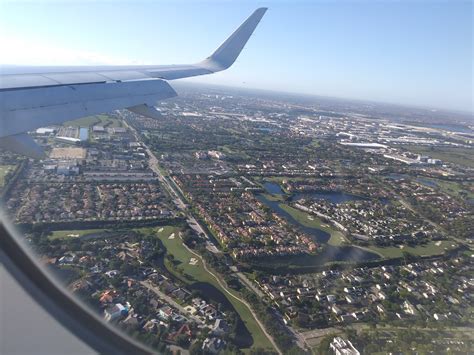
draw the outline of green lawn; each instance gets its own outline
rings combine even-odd
[[[115,118],[111,116],[101,114],[103,115],[98,115],[85,117],[75,120],[66,122],[63,124],[64,126],[81,127],[91,127],[95,125],[103,125],[101,126],[107,125],[107,127],[118,127],[122,124],[121,120]]]
[[[277,195],[265,193],[264,192],[263,196],[270,201],[284,201],[284,195]]]
[[[47,239],[51,240],[68,238],[77,237],[81,237],[86,235],[91,234],[102,232],[105,230],[103,229],[86,229],[84,230],[63,230],[53,231],[51,235],[47,237],[49,238]]]
[[[438,242],[432,241],[424,245],[413,247],[405,246],[404,248],[394,247],[380,247],[370,246],[363,249],[375,252],[385,258],[394,258],[401,257],[403,252],[404,251],[420,256],[427,256],[443,254],[446,250],[457,246],[456,242],[449,241],[442,241]],[[331,237],[327,243],[336,247],[348,242],[342,233],[332,228],[323,222],[318,218],[307,213],[294,208],[285,204],[278,205],[304,226],[309,227],[318,228],[327,232],[330,233]],[[309,219],[308,216],[310,216],[314,219]]]
[[[320,229],[330,234],[330,238],[328,244],[335,246],[339,246],[345,242],[347,242],[347,240],[342,233],[324,222],[316,216],[297,209],[283,203],[278,205],[288,213],[296,220],[303,225],[307,227]]]
[[[468,198],[474,198],[474,193],[469,190],[468,186],[470,184],[472,188],[473,182],[466,182],[462,184],[458,182],[442,180],[440,179],[429,179],[436,183],[439,189],[449,195],[456,197],[463,197],[460,193],[465,193]]]
[[[444,249],[451,249],[457,246],[455,242],[447,240],[439,242],[432,241],[424,245],[414,247],[404,246],[403,248],[395,247],[379,247],[371,246],[366,248],[382,255],[386,258],[395,258],[402,257],[404,251],[419,256],[427,256],[438,255],[443,254],[446,250]]]
[[[310,145],[310,146],[314,148],[318,148],[320,147],[320,143],[318,139],[313,139]]]
[[[166,260],[165,264],[170,272],[183,281],[187,283],[200,282],[205,282],[209,283],[221,291],[227,297],[241,317],[254,339],[253,348],[260,347],[270,349],[274,349],[258,325],[247,307],[238,300],[228,295],[219,284],[214,277],[205,270],[200,259],[185,248],[178,234],[179,229],[175,227],[165,226],[166,227],[145,228],[137,229],[143,233],[147,233],[154,232],[160,238],[167,250],[167,254],[173,255],[176,266],[172,267],[171,262]],[[195,265],[189,264],[192,257],[197,261]],[[236,292],[229,289],[231,293],[238,297],[242,297]],[[174,238],[170,239],[170,236],[174,233]]]
[[[16,167],[13,165],[0,165],[0,187],[4,187],[3,186],[5,182],[5,177],[9,171],[11,171]]]

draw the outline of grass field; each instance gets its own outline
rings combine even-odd
[[[447,162],[460,165],[469,167],[474,168],[474,150],[466,148],[446,147],[429,147],[414,145],[403,145],[401,147],[410,151],[411,152],[430,156],[437,159]]]
[[[403,252],[404,251],[420,256],[427,256],[443,254],[447,249],[451,249],[457,246],[453,241],[443,241],[437,242],[433,241],[423,245],[412,247],[406,246],[402,249],[398,247],[378,247],[372,246],[364,248],[364,249],[375,252],[385,258],[394,258],[401,257]],[[305,226],[309,227],[318,228],[327,232],[330,233],[331,237],[327,243],[336,247],[348,242],[342,233],[332,228],[323,222],[318,218],[307,213],[294,208],[285,204],[280,204],[280,207],[288,213],[300,223]],[[309,215],[314,219],[307,219]]]
[[[72,238],[76,236],[79,237],[86,235],[91,234],[102,232],[105,230],[103,229],[86,229],[84,230],[63,230],[53,231],[51,235],[47,237],[49,238],[47,239],[51,240],[68,238]]]
[[[438,179],[429,179],[436,183],[439,189],[447,194],[448,194],[455,197],[462,197],[461,194],[463,191],[467,196],[469,198],[474,198],[474,192],[470,191],[467,185],[470,184],[471,189],[473,184],[472,182],[466,182],[465,185],[458,182],[442,180]]]
[[[284,195],[277,195],[264,193],[263,196],[270,201],[284,201]]]
[[[178,237],[178,230],[176,227],[166,226],[165,227],[145,228],[137,229],[143,233],[154,233],[160,238],[167,250],[167,254],[174,255],[174,261],[177,265],[174,269],[169,261],[165,259],[165,264],[171,273],[186,283],[201,282],[206,282],[214,286],[222,292],[232,304],[248,328],[254,339],[253,348],[260,347],[270,349],[274,349],[258,325],[247,307],[237,299],[229,296],[219,284],[214,277],[205,270],[201,261],[183,246],[182,240]],[[234,296],[241,297],[238,293],[232,290],[228,289]],[[197,261],[193,266],[189,263],[193,257]],[[174,238],[170,239],[170,236],[174,233]],[[179,268],[183,272],[178,272]]]
[[[307,227],[320,229],[330,234],[330,238],[328,244],[335,246],[339,246],[345,242],[347,242],[347,240],[341,232],[333,228],[329,225],[325,223],[318,217],[299,210],[292,207],[283,203],[278,205],[288,213],[296,220],[303,225]]]
[[[3,186],[5,182],[5,177],[8,172],[13,170],[16,167],[13,165],[0,165],[0,187],[4,187]]]
[[[115,118],[108,115],[96,115],[94,116],[90,116],[71,121],[68,121],[63,124],[64,126],[81,127],[90,127],[95,125],[99,125],[103,126],[107,125],[107,127],[117,127],[121,126],[122,122],[118,119]]]
[[[371,246],[366,249],[371,250],[380,254],[386,258],[395,258],[402,257],[404,251],[419,256],[426,256],[439,255],[444,253],[448,249],[452,249],[457,246],[455,242],[449,240],[438,242],[432,241],[424,245],[413,247],[406,246],[402,248],[396,247],[379,247]]]

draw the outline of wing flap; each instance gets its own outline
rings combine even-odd
[[[142,115],[151,118],[156,119],[160,119],[161,115],[159,111],[153,106],[152,106],[145,104],[141,104],[143,105],[139,105],[131,107],[127,107],[128,110],[134,113]]]
[[[43,126],[52,125],[82,117],[112,111],[118,109],[145,104],[152,106],[161,100],[173,97],[177,94],[166,81],[157,79],[155,80],[76,85],[40,88],[0,92],[0,101],[2,105],[2,118],[0,122],[0,137],[14,135]]]
[[[44,150],[40,146],[36,144],[32,137],[25,133],[14,135],[0,138],[0,147],[7,150],[23,155],[36,159],[41,159],[45,157]]]

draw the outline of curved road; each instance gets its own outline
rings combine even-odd
[[[157,175],[159,180],[165,187],[173,198],[176,204],[182,211],[186,211],[187,207],[178,194],[162,174],[158,167],[158,160],[151,150],[140,138],[139,134],[135,128],[128,124],[124,118],[125,123],[134,134],[137,141],[142,143],[149,157],[149,166]],[[223,284],[219,277],[209,270],[205,261],[201,256],[192,250],[186,245],[182,243],[185,248],[191,253],[200,259],[204,268],[209,274],[213,276],[221,287],[226,293],[246,306],[263,332],[271,343],[277,352],[281,355],[283,354],[271,335],[267,331],[249,304],[244,300],[236,296],[230,292],[225,284]],[[189,212],[186,213],[187,219],[195,223],[193,225],[199,225],[194,217]],[[203,229],[202,232],[206,234]]]

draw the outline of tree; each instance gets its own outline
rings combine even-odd
[[[202,347],[202,343],[198,341],[196,341],[192,343],[189,349],[190,355],[201,355],[203,354]]]

